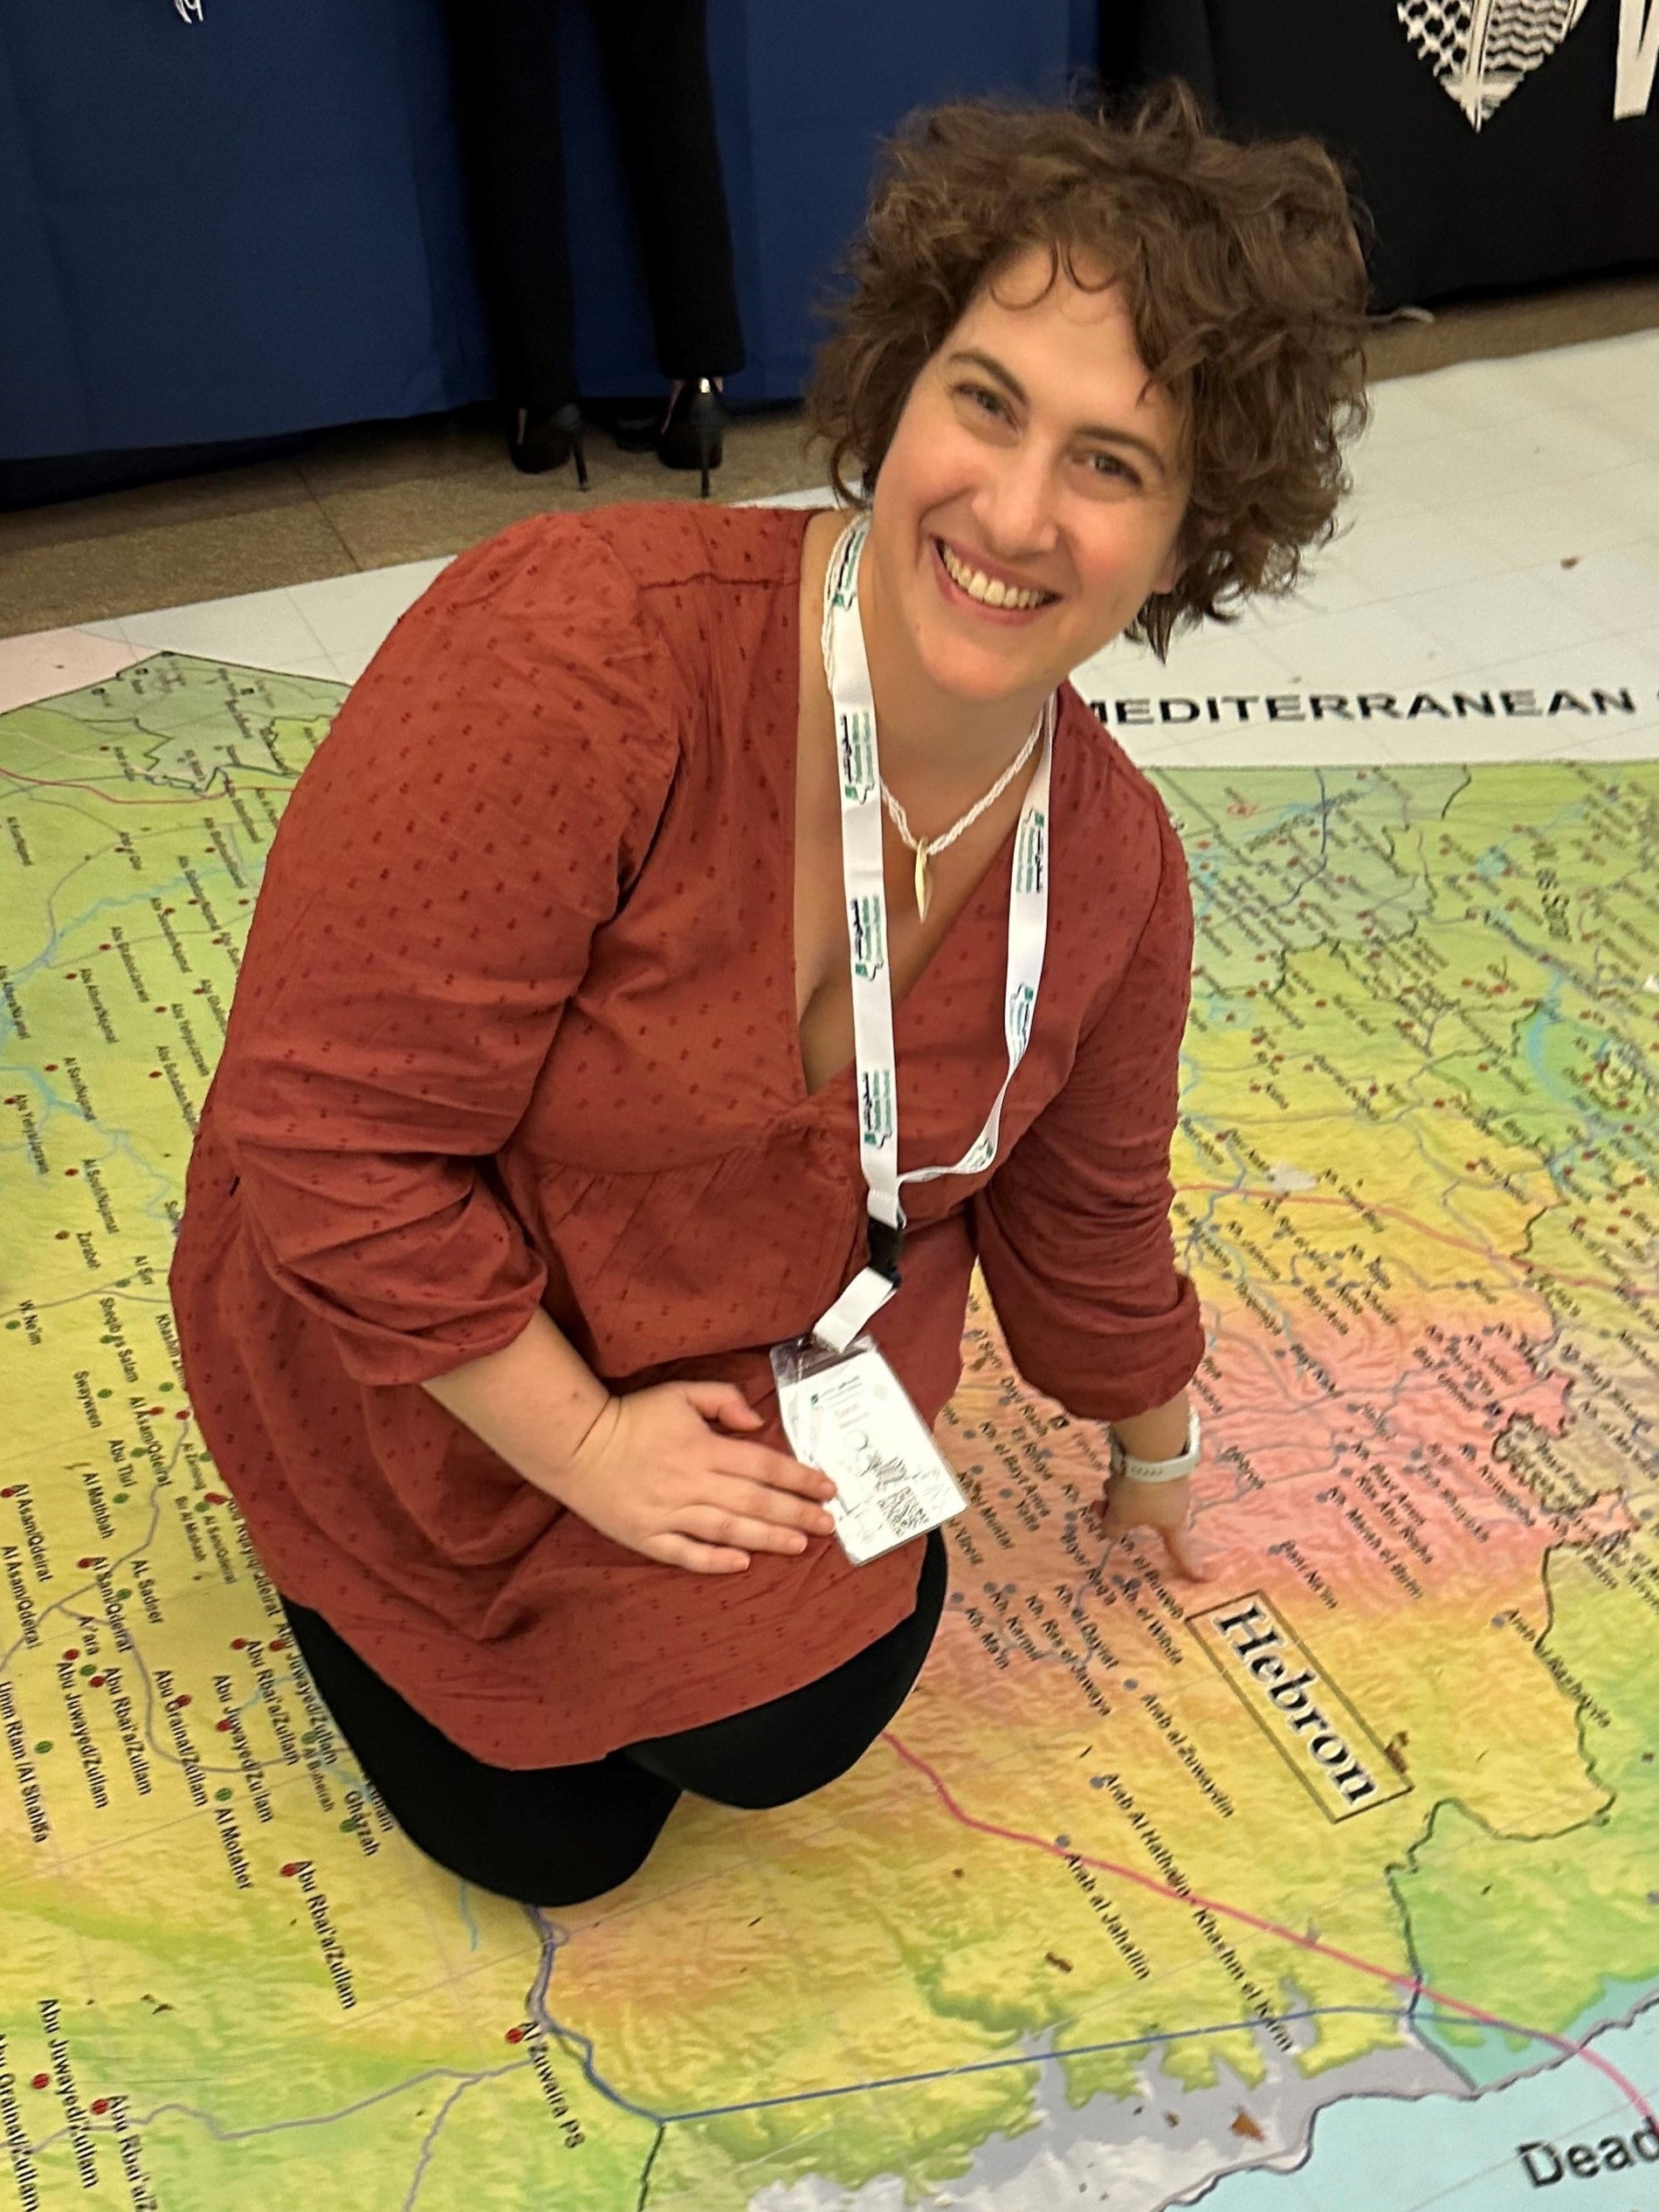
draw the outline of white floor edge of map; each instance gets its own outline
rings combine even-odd
[[[1248,604],[1236,622],[1178,637],[1162,667],[1146,649],[1116,644],[1075,672],[1077,681],[1139,763],[1174,768],[1369,765],[1560,758],[1646,758],[1659,751],[1659,332],[1505,360],[1471,362],[1376,387],[1372,425],[1352,455],[1353,486],[1333,545],[1312,557],[1293,596]],[[159,650],[196,654],[350,684],[402,613],[446,563],[440,558],[0,641],[0,699],[42,696],[42,674],[59,664],[67,689]],[[801,491],[763,503],[802,506],[827,502],[828,491]]]

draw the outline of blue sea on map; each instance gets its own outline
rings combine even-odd
[[[1204,2212],[1329,2212],[1338,2204],[1362,2202],[1366,2212],[1549,2212],[1557,2207],[1584,2207],[1584,2212],[1646,2212],[1659,2206],[1659,2162],[1634,2158],[1629,2167],[1580,2175],[1566,2163],[1569,2147],[1582,2144],[1594,2154],[1605,2139],[1616,2135],[1627,2147],[1643,2125],[1643,2114],[1588,2057],[1577,2057],[1470,2100],[1449,2096],[1357,2098],[1337,2103],[1315,2123],[1311,2154],[1294,2174],[1255,2167],[1226,2176],[1200,2199]],[[1632,2023],[1595,2036],[1590,2049],[1636,2090],[1650,2112],[1659,2106],[1659,1989]],[[1534,2153],[1531,2172],[1518,2153],[1525,2144],[1553,2147]]]
[[[1441,2031],[1445,2022],[1431,2015],[1420,2017],[1416,2024],[1422,2042],[1447,2057],[1461,2075],[1479,2088],[1506,2081],[1521,2071],[1538,2071],[1541,2055],[1545,2064],[1552,2063],[1545,2046],[1495,2030],[1483,2032],[1478,2040]],[[1561,2032],[1566,2041],[1580,2043],[1611,2024],[1632,2022],[1644,2006],[1659,1999],[1659,1982],[1606,1981],[1595,2002]]]

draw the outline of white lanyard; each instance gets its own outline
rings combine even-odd
[[[1002,1103],[1030,1038],[1044,954],[1048,917],[1048,820],[1055,700],[1046,703],[1035,772],[1018,820],[1011,872],[1004,1021],[1008,1069],[982,1129],[960,1159],[948,1166],[898,1171],[898,1106],[883,847],[883,813],[875,711],[857,591],[857,572],[869,521],[861,516],[849,525],[832,552],[825,582],[823,655],[835,717],[839,767],[843,872],[849,927],[861,1165],[868,1189],[871,1260],[816,1324],[815,1333],[835,1350],[844,1350],[895,1290],[904,1226],[901,1184],[984,1171],[995,1160]]]

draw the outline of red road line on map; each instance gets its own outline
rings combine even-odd
[[[1231,1184],[1184,1183],[1179,1190],[1320,1206],[1360,1209],[1347,1198]],[[1383,1202],[1366,1202],[1364,1209],[1396,1219],[1428,1238],[1482,1259],[1492,1259],[1492,1252],[1469,1241],[1440,1231],[1403,1209]],[[1606,1278],[1572,1277],[1518,1254],[1508,1256],[1510,1263],[1524,1270],[1544,1274],[1571,1286],[1611,1292],[1614,1288]],[[1646,1299],[1659,1294],[1653,1291],[1644,1292],[1631,1285],[1617,1290],[1616,1295]]]
[[[1608,2079],[1650,2125],[1656,2116],[1640,2091],[1609,2062],[1585,2044],[1497,2016],[1435,1989],[1414,1976],[1402,1974],[1218,1899],[1181,1891],[1135,1869],[1077,1851],[1066,1850],[1040,1837],[980,1820],[960,1807],[937,1771],[888,1730],[882,1739],[908,1764],[928,1781],[952,1816],[967,1828],[995,1838],[1027,1846],[1107,1872],[1169,1901],[1194,1905],[1419,1995],[1487,2027],[1541,2041],[1568,2057],[1581,2058]]]

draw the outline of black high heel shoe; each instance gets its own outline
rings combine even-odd
[[[723,434],[730,418],[712,380],[704,377],[685,382],[676,395],[655,444],[661,463],[672,469],[699,469],[701,478],[699,497],[708,498],[710,471],[719,466],[723,458]]]
[[[579,405],[573,400],[554,410],[520,408],[514,410],[507,441],[510,457],[515,467],[525,473],[541,473],[559,466],[574,454],[578,486],[584,492],[589,488],[584,451],[585,425]]]

